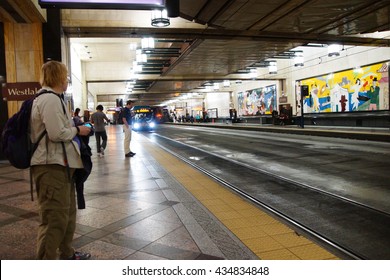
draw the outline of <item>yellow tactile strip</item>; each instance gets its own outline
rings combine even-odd
[[[298,235],[291,229],[231,191],[222,186],[210,178],[194,168],[178,159],[151,142],[145,141],[142,146],[173,176],[199,201],[252,251],[261,259],[276,260],[333,260],[338,258],[318,245],[303,237]]]

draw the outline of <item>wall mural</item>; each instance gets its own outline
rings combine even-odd
[[[346,112],[358,111],[389,110],[389,62],[366,66],[361,68],[349,70],[311,78],[299,81],[296,88],[297,100],[300,101],[300,90],[299,85],[307,85],[309,88],[309,96],[304,97],[304,113]]]
[[[238,96],[238,104],[239,108],[237,113],[242,116],[253,116],[258,115],[271,114],[276,107],[276,85],[272,85],[264,87],[250,90],[243,92],[239,92],[237,96]]]

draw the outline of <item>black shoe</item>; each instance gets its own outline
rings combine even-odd
[[[85,204],[78,204],[78,209],[85,209],[86,208]]]
[[[130,152],[126,154],[125,153],[125,157],[132,157],[136,154],[134,153]]]
[[[67,259],[70,260],[87,260],[91,258],[91,254],[88,253],[78,252],[76,250],[72,256]]]

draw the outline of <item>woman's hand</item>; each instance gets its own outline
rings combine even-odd
[[[78,126],[79,130],[78,134],[82,136],[86,136],[89,135],[89,134],[91,130],[92,129],[84,125],[80,125],[82,126]]]

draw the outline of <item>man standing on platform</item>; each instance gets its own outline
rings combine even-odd
[[[123,116],[122,121],[123,119],[123,127],[125,135],[124,142],[124,147],[125,157],[132,157],[136,154],[131,151],[130,146],[131,137],[132,129],[131,127],[132,123],[132,119],[131,108],[133,107],[133,103],[135,103],[131,100],[128,100],[124,109]]]

